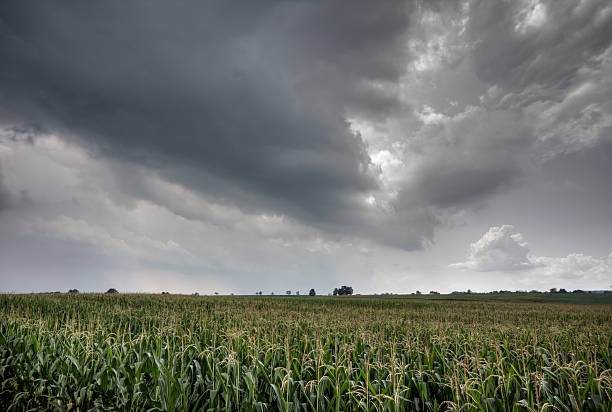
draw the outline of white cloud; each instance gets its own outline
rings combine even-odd
[[[522,235],[516,232],[515,228],[511,225],[505,225],[497,227],[492,227],[477,241],[470,245],[470,252],[465,262],[457,263],[449,266],[460,269],[469,269],[477,271],[509,271],[522,270],[533,268],[536,264],[531,257],[528,245],[523,239]]]
[[[418,18],[418,29],[412,33],[408,46],[414,60],[410,64],[409,70],[418,74],[424,73],[436,70],[443,66],[456,64],[469,47],[462,38],[466,31],[469,21],[469,7],[467,3],[460,6],[452,5],[453,13],[449,15],[441,10],[431,10],[424,8]]]
[[[524,3],[523,7],[517,14],[517,21],[515,25],[515,31],[523,34],[532,29],[537,29],[547,22],[547,13],[546,6],[538,1],[529,0]]]
[[[587,255],[580,253],[573,253],[561,258],[539,257],[534,258],[534,261],[538,263],[541,268],[538,273],[553,279],[584,279],[609,282],[612,278],[612,252],[606,257],[600,258]]]
[[[470,245],[470,251],[465,261],[449,265],[452,268],[466,271],[487,272],[515,272],[516,279],[519,283],[528,287],[547,287],[561,283],[564,286],[579,288],[605,288],[612,280],[612,251],[607,257],[596,257],[578,253],[572,253],[564,257],[552,257],[536,256],[532,254],[528,245],[524,240],[522,234],[517,232],[512,225],[504,225],[490,228],[480,239]]]

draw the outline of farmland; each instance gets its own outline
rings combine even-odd
[[[585,304],[464,300],[386,297],[315,298],[259,297],[203,297],[191,296],[65,294],[57,295],[0,295],[0,410],[205,410],[286,411],[513,410],[612,411],[612,374],[611,365],[612,305],[606,304]]]

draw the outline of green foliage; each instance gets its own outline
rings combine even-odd
[[[186,411],[197,410],[292,411],[515,410],[612,411],[612,379],[610,365],[612,312],[610,306],[464,301],[433,301],[390,298],[306,298],[214,297],[103,294],[99,295],[70,294],[64,295],[0,295],[0,410],[113,410]]]

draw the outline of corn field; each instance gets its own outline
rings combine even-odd
[[[0,411],[46,410],[69,411],[102,410],[153,411],[411,411],[466,410],[503,411],[612,411],[612,383],[611,356],[612,306],[527,303],[436,301],[377,298],[212,297],[141,295],[0,295]]]

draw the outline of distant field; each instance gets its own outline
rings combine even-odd
[[[487,293],[485,294],[469,294],[411,295],[384,295],[385,298],[392,298],[424,300],[451,301],[494,301],[517,302],[572,303],[573,304],[608,304],[612,305],[612,293]]]
[[[612,411],[612,375],[611,364],[612,308],[609,295],[556,294],[442,295],[331,298],[327,297],[206,297],[161,295],[0,295],[0,410],[201,410],[290,411],[511,410]],[[549,303],[533,303],[533,298]]]

